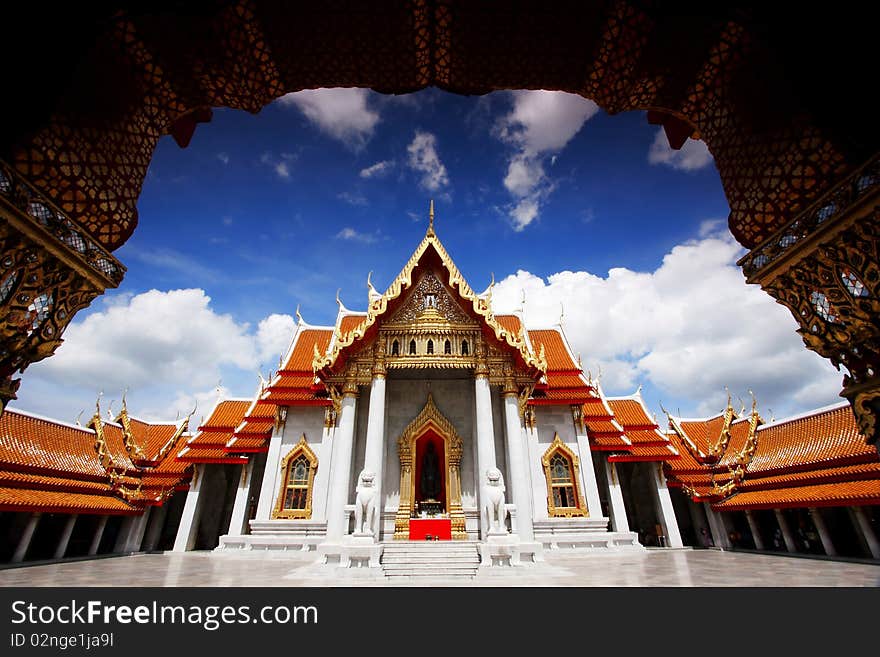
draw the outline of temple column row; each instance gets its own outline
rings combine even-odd
[[[205,463],[195,464],[192,478],[173,547],[173,552],[184,552],[190,550],[195,545],[199,517],[201,510],[201,490],[204,478]]]
[[[386,382],[384,361],[380,352],[374,362],[370,392],[366,436],[364,470],[373,474],[374,497],[376,504],[376,513],[369,529],[372,533],[374,540],[378,541],[382,526],[382,512],[384,508],[384,503],[382,495],[383,470],[384,463]],[[355,527],[355,532],[359,533],[361,528]],[[377,344],[384,345],[384,341],[379,340]]]
[[[505,387],[503,394],[506,431],[505,430],[508,466],[512,487],[512,501],[516,505],[517,529],[520,538],[525,542],[534,542],[533,513],[531,502],[531,479],[526,460],[526,454],[525,439],[519,415],[519,403],[516,389],[510,385]]]

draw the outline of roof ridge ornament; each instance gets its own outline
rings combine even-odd
[[[435,236],[434,227],[434,202],[431,198],[429,206],[429,224],[426,236]]]

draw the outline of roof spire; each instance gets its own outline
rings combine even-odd
[[[433,228],[434,220],[434,202],[431,198],[429,208],[429,225],[427,235],[432,236],[434,235],[434,226]]]

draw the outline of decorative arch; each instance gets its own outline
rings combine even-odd
[[[276,519],[311,519],[314,480],[319,460],[307,443],[306,435],[303,433],[300,440],[281,461],[282,482],[272,517]]]
[[[400,499],[396,517],[394,538],[400,540],[409,540],[409,521],[415,509],[415,463],[417,450],[416,443],[422,438],[430,434],[435,434],[443,440],[444,446],[445,497],[450,518],[453,540],[466,540],[465,519],[461,499],[460,467],[462,451],[462,440],[452,423],[439,412],[429,391],[425,406],[415,419],[406,427],[398,440],[398,446],[400,461]]]
[[[589,515],[580,485],[579,460],[576,454],[564,443],[560,439],[557,432],[554,439],[543,456],[542,460],[547,486],[547,498],[548,512],[551,517],[585,517]]]

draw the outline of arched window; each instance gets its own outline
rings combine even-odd
[[[429,339],[427,343],[427,353],[429,354],[433,354],[434,352],[434,347],[433,340]]]
[[[411,355],[415,355],[416,353],[416,344],[415,340],[411,340],[410,342],[409,349],[409,354]]]
[[[584,516],[588,515],[587,509],[578,487],[579,473],[578,458],[560,439],[557,433],[553,441],[542,459],[547,483],[548,502],[548,512],[551,517],[563,517]]]
[[[451,354],[451,344],[450,340],[446,339],[444,346],[444,354]]]
[[[307,444],[304,433],[299,442],[282,461],[281,465],[282,475],[282,486],[272,518],[293,519],[307,519],[311,517],[313,483],[317,467],[317,458]]]
[[[399,344],[398,340],[394,340],[392,344],[392,348],[391,353],[392,356],[399,356],[400,351]]]
[[[461,354],[464,355],[468,355],[469,353],[468,342],[467,340],[463,340],[461,346]]]

